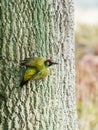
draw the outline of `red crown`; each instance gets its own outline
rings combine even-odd
[[[48,59],[47,61],[53,63],[51,62],[55,62],[51,59]]]

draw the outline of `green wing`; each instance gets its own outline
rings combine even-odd
[[[30,58],[26,58],[25,60],[21,61],[21,64],[19,65],[24,66],[32,66],[30,67],[36,66],[34,67],[39,68],[39,71],[43,66],[44,68],[44,65],[45,59],[40,57],[34,57]]]
[[[40,72],[36,72],[36,70],[32,70],[28,69],[28,71],[27,69],[24,75],[20,85],[21,87],[25,84],[27,84],[30,79],[37,80],[44,78],[47,76],[48,76],[49,72],[49,70],[48,69],[44,69]]]
[[[29,67],[27,67],[27,68],[23,76],[22,80],[20,84],[21,88],[24,84],[27,84],[30,79],[34,79],[35,75],[36,77],[37,72],[36,68],[31,67],[33,68]]]

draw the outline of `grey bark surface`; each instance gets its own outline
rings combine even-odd
[[[78,130],[76,109],[75,94],[75,88],[74,51],[74,11],[73,0],[1,0],[1,21],[2,19],[0,30],[1,28],[0,59],[0,119],[0,130]],[[52,57],[55,61],[59,62],[59,66],[54,66],[50,68],[50,75],[42,81],[38,82],[30,81],[27,85],[22,88],[21,89],[19,85],[23,70],[20,66],[20,61],[28,57],[33,56],[40,56],[46,58]]]

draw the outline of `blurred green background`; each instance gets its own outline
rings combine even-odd
[[[75,0],[75,34],[76,52],[76,87],[77,105],[78,114],[79,124],[80,130],[98,130],[98,0]]]

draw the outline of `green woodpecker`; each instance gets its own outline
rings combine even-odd
[[[57,64],[59,64],[55,62],[51,59],[45,60],[44,58],[38,57],[34,57],[36,58],[28,58],[22,61],[20,65],[22,66],[26,66],[26,70],[23,76],[23,78],[20,85],[21,87],[25,84],[27,84],[30,79],[37,80],[41,79],[47,76],[48,76],[49,72],[49,69],[48,68],[52,65]]]

